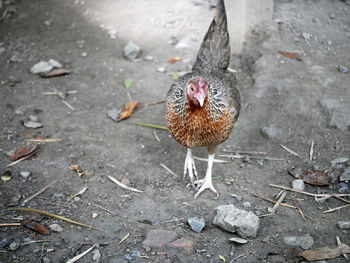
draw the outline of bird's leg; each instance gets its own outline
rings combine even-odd
[[[218,192],[216,190],[213,186],[212,181],[212,169],[215,153],[211,154],[209,154],[208,161],[208,167],[204,179],[195,181],[194,183],[202,186],[200,188],[196,193],[194,198],[198,197],[201,193],[207,189],[211,190],[213,192],[218,196],[219,196]]]
[[[194,180],[194,175],[197,179],[197,173],[194,160],[192,154],[192,152],[190,148],[188,148],[186,157],[184,167],[184,176],[185,178],[187,173],[188,173],[190,181],[190,182],[193,186]]]

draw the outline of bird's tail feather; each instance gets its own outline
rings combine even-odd
[[[204,70],[227,69],[228,65],[229,65],[230,55],[229,34],[227,28],[227,20],[225,7],[224,0],[218,0],[216,8],[216,13],[212,22],[204,38],[197,56],[197,59],[193,66],[193,70]]]

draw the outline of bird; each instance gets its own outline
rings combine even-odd
[[[240,113],[240,95],[234,74],[228,70],[230,59],[230,46],[225,5],[223,0],[218,0],[214,17],[204,37],[191,71],[178,78],[171,86],[167,94],[165,101],[165,117],[169,133],[177,142],[187,148],[187,153],[184,166],[184,178],[188,174],[191,185],[199,188],[194,197],[196,198],[207,189],[219,196],[212,183],[212,171],[215,154],[219,144],[223,143],[229,136],[234,125],[237,120]],[[205,177],[199,180],[192,152],[193,147],[203,147],[207,147],[208,153],[208,164]]]

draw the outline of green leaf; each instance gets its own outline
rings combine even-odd
[[[220,260],[224,262],[226,262],[226,260],[224,256],[220,255],[219,256]]]
[[[126,88],[130,88],[133,83],[133,80],[129,78],[127,78],[126,80],[125,78],[124,84]]]
[[[10,180],[11,180],[12,177],[8,175],[2,175],[1,178],[4,182],[6,182]]]

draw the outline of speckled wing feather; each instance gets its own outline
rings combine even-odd
[[[227,69],[229,64],[230,57],[230,53],[229,36],[227,28],[227,22],[225,6],[223,0],[218,0],[215,16],[205,36],[198,53],[197,58],[192,70],[195,71],[199,70],[203,71],[207,70],[211,71],[215,71],[217,69]]]

